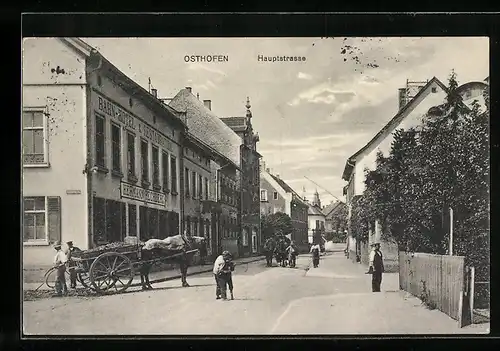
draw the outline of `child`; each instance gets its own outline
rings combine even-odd
[[[59,242],[55,244],[54,248],[57,252],[54,258],[54,266],[56,267],[57,271],[55,286],[56,292],[56,297],[60,297],[67,294],[68,290],[67,288],[65,275],[66,269],[67,257],[63,250],[62,252],[61,244]]]
[[[231,300],[234,300],[233,290],[232,273],[235,267],[231,254],[226,251],[223,254],[224,264],[221,268],[217,275],[218,279],[219,286],[219,290],[223,300],[227,300],[227,288],[228,286],[231,296]]]
[[[288,254],[288,258],[290,267],[295,267],[296,259],[296,257],[298,253],[297,247],[295,245],[294,241],[291,241],[289,246],[288,246],[286,250]]]
[[[313,267],[316,268],[319,266],[320,256],[320,246],[316,243],[312,246],[310,251],[312,254]]]

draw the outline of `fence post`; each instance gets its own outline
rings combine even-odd
[[[470,306],[470,313],[472,324],[474,321],[474,312],[473,314],[474,308],[474,297],[475,277],[475,267],[470,267],[470,287],[469,292]]]
[[[449,246],[449,255],[452,256],[453,254],[453,210],[450,206],[449,211],[450,220],[449,227],[450,225],[449,231],[450,229]]]

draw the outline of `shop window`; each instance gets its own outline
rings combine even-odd
[[[166,238],[168,236],[172,235],[170,232],[168,220],[169,218],[169,212],[164,210],[159,210],[159,224],[158,228],[159,238],[162,239]]]
[[[198,223],[199,223],[196,218],[193,218],[192,223],[192,235],[194,236],[198,236]]]
[[[159,148],[153,145],[152,148],[152,152],[153,172],[153,185],[157,190],[160,186],[160,176],[159,161],[160,163],[159,156]]]
[[[116,124],[111,122],[111,131],[112,153],[112,171],[116,173],[121,173],[121,127]]]
[[[148,208],[149,215],[148,219],[149,223],[148,227],[149,231],[149,238],[160,239],[159,236],[158,225],[159,227],[159,214],[157,209],[152,208]]]
[[[105,151],[105,120],[104,116],[102,116],[96,113],[95,116],[95,161],[96,165],[101,167],[106,168]]]
[[[106,203],[104,198],[94,197],[93,200],[93,228],[94,244],[98,245],[106,240]]]
[[[177,193],[177,169],[176,158],[173,156],[172,155],[170,161],[171,171],[171,190],[173,195],[176,195]]]
[[[168,192],[170,188],[169,187],[169,156],[167,152],[162,151],[162,184],[163,190],[164,192]]]
[[[185,219],[185,230],[187,234],[187,235],[191,235],[190,217],[191,216],[186,216]]]
[[[133,204],[128,204],[128,216],[129,236],[137,236],[137,205]]]
[[[142,176],[142,182],[147,185],[149,184],[149,146],[147,141],[145,140],[141,140],[141,158],[142,164],[141,162],[142,167],[141,168],[142,172],[141,178]]]
[[[123,241],[125,234],[124,229],[124,225],[125,209],[124,204],[119,201],[111,200],[106,200],[105,216],[106,220],[106,226],[105,241],[110,242],[118,242]]]
[[[130,180],[137,180],[136,178],[135,157],[135,150],[136,152],[135,143],[135,136],[133,133],[127,132],[127,170],[128,176]]]
[[[47,146],[46,139],[47,131],[46,118],[43,110],[36,110],[28,109],[23,111],[23,128],[22,132],[23,144],[23,165],[40,165],[47,164]]]
[[[148,223],[149,225],[148,214],[148,208],[144,206],[140,206],[139,209],[139,220],[140,236],[140,240],[142,241],[146,241],[150,238],[149,235],[149,228]]]

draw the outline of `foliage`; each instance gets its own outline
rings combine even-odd
[[[470,110],[462,102],[456,91],[458,84],[453,71],[449,80],[449,92],[444,104],[432,108],[424,118],[421,126],[395,132],[389,155],[377,154],[376,170],[366,170],[366,189],[363,195],[354,201],[352,209],[352,232],[366,242],[369,222],[373,224],[376,218],[381,221],[384,235],[388,235],[397,242],[401,250],[446,254],[448,249],[449,231],[449,208],[453,208],[453,254],[466,256],[466,263],[476,265],[478,274],[483,277],[490,274],[483,268],[488,266],[489,250],[489,94],[485,91],[486,111],[481,111],[476,101]]]
[[[293,228],[291,218],[285,213],[281,212],[277,212],[269,215],[265,215],[261,217],[261,225],[262,235],[265,240],[270,237],[274,235],[286,235],[293,232]]]
[[[327,217],[327,221],[330,222],[332,230],[331,232],[325,232],[325,239],[329,241],[340,242],[345,242],[346,235],[345,231],[347,230],[347,207],[345,203],[341,203],[335,208],[334,212]]]

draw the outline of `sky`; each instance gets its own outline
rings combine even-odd
[[[261,138],[256,149],[263,155],[265,167],[285,181],[300,194],[304,193],[310,201],[317,188],[322,204],[326,205],[337,198],[343,200],[342,189],[346,183],[341,178],[347,158],[364,146],[398,111],[398,88],[404,87],[407,79],[414,81],[426,81],[434,76],[446,84],[452,69],[456,72],[459,85],[471,81],[483,81],[489,74],[489,42],[487,37],[464,37],[340,38],[81,38],[95,48],[124,73],[147,90],[149,77],[160,98],[172,98],[182,88],[190,86],[194,95],[199,94],[200,100],[212,100],[212,112],[220,117],[245,116],[246,98],[250,99],[253,126]],[[229,59],[224,62],[185,62],[185,55],[225,55]],[[305,56],[305,62],[258,62],[258,55],[268,56]],[[318,186],[304,177],[314,180]]]

